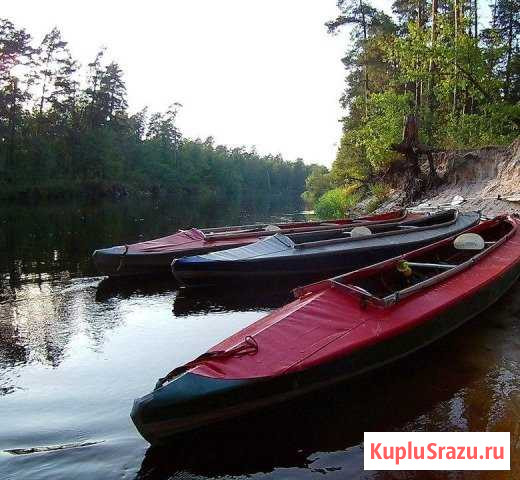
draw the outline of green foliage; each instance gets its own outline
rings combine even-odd
[[[323,166],[315,166],[312,170],[310,175],[307,178],[305,182],[305,191],[302,195],[303,200],[307,206],[313,206],[318,199],[328,190],[332,187],[332,180],[329,172],[327,168]]]
[[[403,123],[403,117],[411,111],[411,99],[409,94],[399,94],[392,91],[371,94],[368,99],[367,115],[357,128],[347,129],[344,134],[350,144],[356,146],[356,151],[362,150],[364,162],[369,164],[368,170],[378,172],[396,157],[390,150],[390,146],[394,143],[398,142],[402,135]],[[342,150],[342,154],[348,153]]]
[[[362,121],[355,121],[351,119],[345,120],[345,128],[331,173],[331,179],[336,186],[355,184],[371,178],[395,159],[396,154],[390,150],[391,144],[398,142],[402,134],[403,116],[411,110],[411,99],[409,94],[400,94],[390,91],[383,93],[370,95],[368,99],[367,117]],[[357,102],[365,102],[360,97]]]
[[[279,156],[257,154],[254,150],[216,146],[211,138],[205,140],[184,138],[177,125],[177,116],[182,105],[174,103],[164,112],[148,113],[146,109],[133,115],[128,114],[124,74],[117,63],[106,61],[106,51],[102,49],[88,65],[86,84],[82,89],[78,78],[79,68],[57,28],[51,31],[37,48],[33,47],[30,35],[7,20],[0,19],[0,199],[55,198],[87,196],[92,198],[122,196],[132,193],[171,196],[173,203],[185,204],[188,198],[207,210],[223,206],[250,211],[293,210],[302,208],[301,196],[308,175],[317,169],[305,165],[301,159],[289,163]],[[316,194],[320,195],[327,189],[316,184]]]
[[[519,134],[520,120],[520,22],[518,0],[497,0],[492,9],[489,27],[482,29],[477,2],[466,4],[450,0],[433,4],[424,0],[393,0],[396,22],[365,1],[338,0],[339,17],[326,24],[332,34],[345,25],[351,25],[351,45],[342,60],[346,68],[346,89],[340,100],[347,112],[343,122],[343,133],[330,176],[332,188],[363,184],[367,193],[385,168],[398,157],[389,147],[401,139],[403,120],[408,113],[418,116],[422,143],[441,149],[477,147],[492,144],[508,144]],[[375,208],[381,201],[381,195],[373,195],[368,208]],[[308,186],[305,199],[314,199]],[[336,192],[329,200],[340,198]]]
[[[342,218],[348,215],[348,212],[360,201],[361,197],[360,193],[351,188],[336,188],[327,192],[318,199],[315,206],[315,212],[319,218],[325,219],[334,218]]]
[[[370,197],[365,210],[369,213],[374,211],[382,205],[388,197],[390,190],[389,186],[381,182],[370,185],[369,191]]]
[[[448,116],[445,123],[439,127],[435,135],[442,138],[442,144],[447,148],[456,148],[479,147],[496,144],[502,145],[511,143],[519,134],[520,116],[520,104],[497,103],[484,106],[483,109],[484,114],[469,114],[461,117],[453,116]]]

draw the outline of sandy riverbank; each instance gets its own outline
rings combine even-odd
[[[436,154],[434,159],[436,168],[441,179],[440,185],[434,189],[426,191],[419,200],[410,205],[404,205],[404,188],[399,186],[394,189],[388,201],[383,204],[379,210],[386,210],[398,207],[407,207],[414,210],[434,210],[440,208],[456,207],[463,211],[474,210],[481,210],[484,216],[490,217],[502,213],[520,212],[520,137],[508,147],[490,147],[444,152]]]

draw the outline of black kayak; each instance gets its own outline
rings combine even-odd
[[[449,210],[416,219],[389,224],[383,224],[330,231],[303,233],[288,235],[277,234],[243,247],[229,249],[202,255],[184,257],[173,261],[172,271],[178,281],[184,286],[206,286],[233,281],[256,281],[271,277],[303,277],[320,276],[324,278],[338,272],[347,272],[406,253],[423,246],[457,234],[477,224],[480,219],[480,212],[460,213],[456,210]]]

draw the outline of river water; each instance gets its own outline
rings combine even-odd
[[[194,436],[181,437],[168,448],[152,449],[136,432],[129,417],[133,399],[150,391],[158,377],[291,299],[289,287],[252,287],[222,291],[182,291],[170,280],[136,283],[113,283],[96,276],[89,259],[92,249],[172,233],[177,227],[219,225],[268,219],[265,214],[244,216],[237,212],[215,211],[148,202],[107,205],[79,205],[0,208],[0,479],[114,479],[297,478],[372,479],[445,478],[498,479],[520,478],[520,285],[516,285],[497,305],[438,343],[393,365],[359,379],[310,395],[300,400]],[[363,472],[363,431],[468,430],[510,430],[512,472]]]

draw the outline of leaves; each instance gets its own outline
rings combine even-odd
[[[185,205],[188,195],[209,208],[224,206],[247,211],[296,210],[302,207],[301,194],[312,168],[305,165],[301,159],[291,163],[278,156],[257,154],[254,149],[238,148],[231,149],[215,143],[211,137],[203,141],[184,138],[176,121],[183,105],[174,102],[165,111],[148,113],[147,108],[131,115],[128,111],[124,73],[118,63],[109,59],[106,48],[101,49],[86,67],[86,76],[83,86],[79,78],[80,66],[70,53],[66,42],[56,28],[50,31],[37,48],[32,48],[30,35],[7,20],[0,19],[0,198],[9,198],[77,196],[94,192],[97,196],[129,191],[139,192],[151,195],[167,194],[178,204]]]
[[[327,192],[322,196],[318,200],[315,207],[315,212],[319,218],[325,219],[342,218],[348,216],[348,212],[358,203],[361,198],[360,193],[356,192],[354,188],[343,188],[334,189]]]
[[[490,26],[481,30],[474,4],[461,6],[461,2],[446,0],[429,4],[422,0],[394,0],[393,7],[397,23],[365,1],[338,0],[339,17],[326,24],[330,32],[335,32],[344,25],[352,25],[352,42],[342,61],[346,69],[346,88],[340,100],[347,113],[343,121],[343,134],[330,174],[323,173],[322,177],[330,179],[330,188],[363,185],[367,193],[387,167],[399,157],[388,148],[401,140],[403,116],[413,113],[420,119],[422,143],[439,148],[462,148],[509,143],[520,133],[520,0],[495,0]],[[329,197],[325,194],[318,202],[339,204],[340,193],[336,192]],[[309,183],[305,199],[315,198],[315,177]]]

